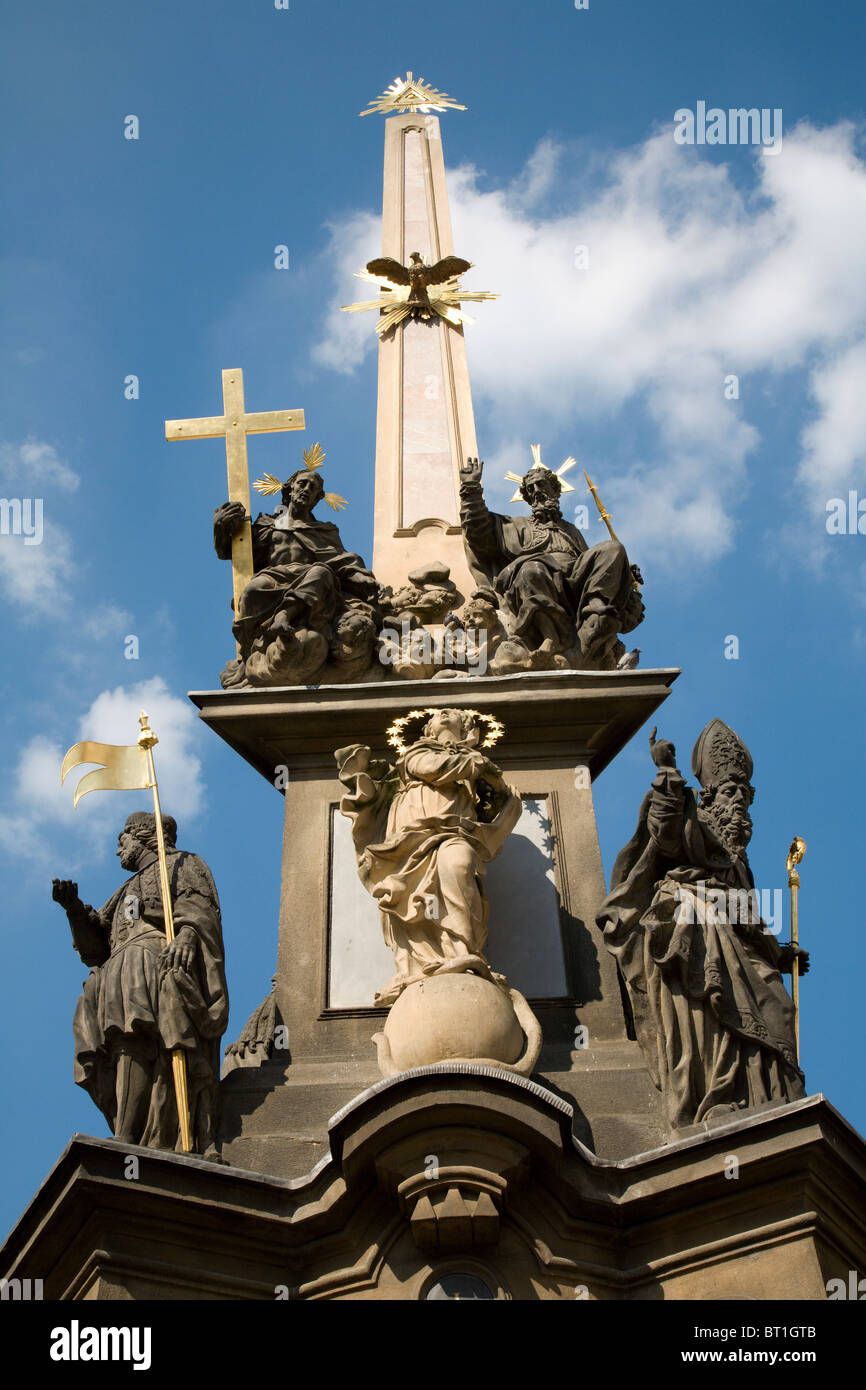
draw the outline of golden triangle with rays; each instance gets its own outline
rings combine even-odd
[[[411,70],[406,73],[406,78],[396,77],[390,86],[364,110],[358,114],[362,117],[373,113],[393,114],[403,112],[427,114],[432,111],[443,111],[447,109],[467,110],[467,108],[426,83],[422,77],[414,78]]]

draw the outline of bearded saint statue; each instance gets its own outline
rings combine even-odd
[[[176,849],[177,826],[173,816],[162,815],[175,933],[174,941],[167,945],[159,871],[155,815],[135,811],[119,834],[117,856],[129,877],[99,911],[80,900],[75,882],[54,879],[53,898],[66,910],[75,949],[90,971],[74,1013],[75,1081],[91,1095],[119,1141],[160,1149],[182,1149],[172,1074],[172,1051],[182,1048],[187,1070],[190,1125],[194,1153],[215,1157],[220,1109],[220,1039],[226,1025],[229,1007],[219,900],[210,869],[198,855]]]
[[[676,766],[675,746],[650,735],[651,754],[659,771],[641,808],[637,832],[616,859],[609,893],[597,918],[607,946],[616,959],[631,1002],[636,1033],[655,1084],[664,1094],[669,1124],[675,1129],[774,1101],[789,1101],[804,1097],[804,1077],[797,1064],[793,1003],[781,979],[797,957],[801,974],[808,970],[809,953],[780,943],[761,919],[746,849],[752,834],[752,759],[743,741],[723,722],[714,718],[701,733],[693,751],[692,768],[702,787],[698,795],[688,787]]]
[[[397,970],[392,980],[376,995],[376,1005],[392,1004],[407,986],[432,975],[471,971],[504,986],[504,978],[493,973],[484,956],[489,906],[483,883],[486,864],[496,857],[521,814],[520,796],[479,748],[481,734],[473,711],[442,709],[416,712],[416,716],[429,715],[418,739],[402,752],[394,769],[382,760],[372,761],[369,747],[356,745],[336,750],[339,778],[347,789],[339,808],[350,819],[361,881],[379,905],[385,940],[393,952]]]
[[[220,679],[224,687],[343,681],[356,678],[372,665],[374,638],[381,623],[379,585],[358,554],[346,551],[336,524],[317,520],[313,510],[326,494],[321,475],[309,466],[295,471],[281,487],[282,501],[276,515],[260,514],[252,526],[254,576],[244,587],[232,630],[240,648],[240,660],[229,662]],[[232,539],[246,522],[243,504],[229,501],[214,511],[214,546],[220,559],[231,559]]]
[[[577,527],[563,518],[559,500],[563,484],[555,472],[538,463],[521,480],[519,492],[532,511],[529,517],[509,517],[490,512],[485,505],[481,481],[483,463],[470,457],[460,470],[460,518],[469,565],[483,592],[495,591],[507,636],[523,656],[523,665],[530,670],[555,665],[612,670],[625,649],[616,634],[630,632],[643,621],[644,605],[636,583],[640,578],[619,541],[611,539],[590,547]]]

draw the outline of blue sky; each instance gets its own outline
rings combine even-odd
[[[806,837],[800,928],[814,965],[803,986],[802,1053],[808,1081],[863,1130],[861,985],[851,964],[860,958],[866,535],[827,535],[826,501],[866,489],[866,182],[862,72],[866,13],[858,3],[643,3],[441,4],[417,17],[405,5],[253,0],[28,5],[9,0],[4,21],[0,488],[5,496],[44,498],[43,544],[0,535],[0,594],[6,614],[0,838],[4,892],[4,1151],[7,1157],[0,1226],[12,1223],[73,1131],[104,1133],[101,1117],[72,1083],[71,1016],[84,973],[49,889],[52,875],[77,877],[83,897],[99,905],[118,884],[115,829],[141,797],[91,796],[72,814],[70,789],[55,786],[62,752],[81,736],[131,742],[128,713],[145,703],[157,730],[164,803],[181,821],[181,842],[210,861],[223,900],[232,1005],[228,1042],[267,992],[275,961],[283,799],[195,719],[185,691],[213,687],[229,654],[230,572],[211,551],[211,514],[226,492],[221,444],[166,445],[163,419],[218,411],[221,367],[243,366],[249,410],[304,407],[307,433],[251,440],[250,468],[288,475],[312,440],[325,444],[327,485],[350,499],[339,525],[348,547],[371,555],[376,356],[371,319],[337,312],[357,291],[351,273],[379,249],[383,118],[356,113],[407,67],[469,107],[441,117],[457,250],[478,265],[469,284],[500,291],[466,333],[480,445],[496,506],[506,505],[505,473],[540,439],[549,460],[575,453],[596,479],[647,585],[642,664],[684,669],[658,721],[686,772],[696,734],[716,714],[746,738],[755,759],[753,866],[760,887],[784,887],[784,853],[794,832]],[[782,150],[674,144],[674,111],[697,105],[782,109]],[[596,784],[596,800],[605,869],[630,835],[652,769],[642,731]],[[290,246],[290,269],[274,270],[273,247]],[[126,115],[139,116],[140,139],[122,138]],[[139,636],[139,660],[124,659],[124,636]],[[123,398],[127,375],[140,377],[140,399]],[[725,400],[723,380],[738,375],[739,398]],[[575,267],[575,246],[589,246],[589,270]],[[724,659],[728,636],[739,637],[739,659]]]

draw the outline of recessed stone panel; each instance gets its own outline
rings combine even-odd
[[[567,993],[559,919],[558,896],[554,876],[552,834],[546,798],[524,798],[522,815],[499,857],[488,868],[485,882],[490,901],[489,934],[486,953],[494,970],[506,975],[510,984],[529,997],[559,997]],[[349,821],[334,807],[332,811],[330,895],[328,1006],[332,1008],[373,1007],[374,994],[394,975],[393,958],[383,939],[379,913],[375,903],[360,883]]]

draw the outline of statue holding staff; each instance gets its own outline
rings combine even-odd
[[[656,1085],[664,1094],[669,1121],[673,1129],[772,1102],[796,1100],[806,1094],[796,1052],[793,1003],[781,977],[797,963],[800,975],[808,971],[809,955],[797,946],[781,944],[762,920],[746,849],[751,838],[752,758],[740,737],[719,719],[713,719],[698,737],[691,766],[702,788],[698,795],[689,788],[677,767],[674,745],[650,735],[651,752],[658,772],[641,808],[637,831],[615,861],[609,894],[597,918],[607,946],[616,959],[632,1006],[636,1033]]]
[[[76,951],[91,969],[74,1013],[75,1078],[103,1113],[116,1138],[131,1144],[215,1156],[219,1106],[220,1040],[226,1026],[229,1008],[219,899],[210,870],[202,858],[176,848],[177,822],[161,812],[152,755],[156,737],[142,712],[138,745],[122,746],[85,742],[75,745],[65,756],[61,781],[72,767],[91,761],[104,765],[86,774],[77,785],[75,803],[91,789],[151,789],[155,811],[130,814],[119,835],[117,854],[129,876],[99,911],[81,900],[74,881],[54,879],[52,897],[66,910]]]

